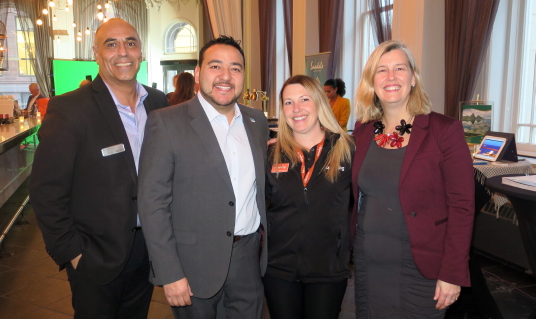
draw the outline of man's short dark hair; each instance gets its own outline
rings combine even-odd
[[[201,67],[204,58],[204,54],[206,50],[210,47],[214,45],[219,44],[229,45],[234,47],[239,51],[243,58],[244,62],[244,67],[245,65],[245,60],[244,53],[240,45],[233,37],[229,36],[221,35],[221,36],[217,38],[210,41],[204,45],[200,51],[199,58],[199,64],[197,64]]]

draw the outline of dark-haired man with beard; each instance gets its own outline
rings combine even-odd
[[[266,222],[264,198],[266,147],[268,128],[266,117],[260,111],[235,103],[242,93],[244,80],[244,52],[233,38],[223,36],[210,42],[202,48],[194,79],[200,84],[199,94],[190,101],[151,113],[148,120],[140,163],[140,184],[138,196],[139,209],[152,267],[151,280],[156,285],[163,285],[167,299],[176,318],[194,318],[205,319],[216,318],[218,301],[223,301],[227,318],[261,319],[263,297],[261,275],[266,269],[266,239],[259,263],[259,254],[262,224]]]

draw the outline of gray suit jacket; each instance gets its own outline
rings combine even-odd
[[[156,285],[168,284],[186,277],[195,296],[199,298],[209,298],[216,294],[224,284],[230,263],[235,222],[235,197],[224,157],[210,123],[197,97],[179,105],[151,112],[147,122],[139,169],[138,208],[151,262],[151,281]],[[265,185],[266,142],[268,138],[268,127],[266,117],[259,111],[239,104],[254,160],[257,188],[257,202],[262,224],[266,224],[265,197],[264,189]],[[266,264],[267,235],[266,234],[261,257],[261,273],[265,274]]]

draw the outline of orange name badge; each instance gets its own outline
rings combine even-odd
[[[279,173],[288,172],[289,167],[289,163],[280,163],[280,164],[272,166],[271,173]]]

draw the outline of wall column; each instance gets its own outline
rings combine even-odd
[[[398,0],[394,2],[393,13],[392,38],[403,42],[412,52],[415,58],[420,71],[427,92],[432,103],[432,110],[439,113],[444,113],[445,77],[445,22],[445,5],[443,0]]]

